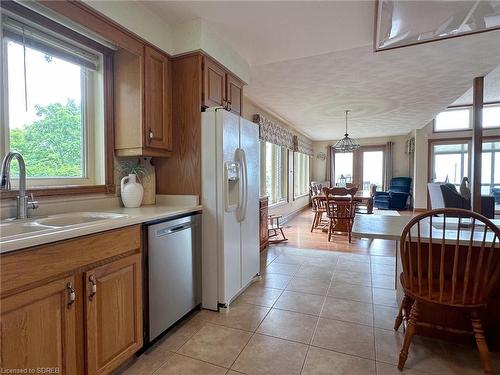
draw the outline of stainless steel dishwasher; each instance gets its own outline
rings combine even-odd
[[[176,322],[200,304],[201,300],[201,214],[192,214],[187,216],[147,226],[148,246],[146,263],[147,271],[147,289],[148,305],[146,310],[149,317],[145,323],[145,341],[146,347]]]

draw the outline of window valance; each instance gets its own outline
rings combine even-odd
[[[279,125],[263,116],[264,115],[256,114],[253,117],[254,122],[259,125],[259,136],[260,140],[275,144],[281,146],[283,146],[289,149],[294,150],[294,137],[291,131]]]
[[[294,151],[311,156],[314,154],[313,149],[312,142],[305,138],[306,137],[298,136],[294,136]]]

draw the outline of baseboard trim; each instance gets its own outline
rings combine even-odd
[[[308,209],[310,209],[310,205],[309,204],[302,207],[287,214],[286,216],[284,215],[282,219],[282,223],[283,225],[287,223],[302,212]]]

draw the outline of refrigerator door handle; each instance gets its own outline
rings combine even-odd
[[[236,151],[236,158],[239,162],[241,169],[240,192],[240,199],[238,209],[236,213],[236,218],[238,222],[242,222],[246,219],[246,215],[248,196],[247,187],[248,183],[247,176],[247,167],[245,151],[239,147]]]

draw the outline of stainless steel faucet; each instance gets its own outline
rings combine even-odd
[[[28,216],[28,208],[34,209],[38,208],[38,202],[34,200],[32,193],[31,196],[31,201],[26,193],[26,171],[24,159],[20,153],[15,151],[11,151],[4,157],[1,168],[0,190],[5,191],[11,191],[10,170],[11,163],[14,158],[17,159],[19,166],[19,189],[17,199],[17,208],[16,219],[26,219]]]

